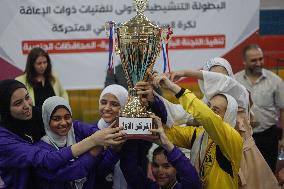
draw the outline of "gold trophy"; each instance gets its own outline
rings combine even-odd
[[[142,104],[135,88],[134,90],[135,84],[139,81],[148,81],[148,73],[151,73],[156,60],[161,51],[162,33],[162,29],[158,26],[150,22],[144,14],[148,0],[135,0],[134,3],[136,7],[137,15],[119,26],[115,30],[117,35],[116,44],[116,51],[120,56],[123,69],[127,80],[129,91],[129,95],[128,100],[125,106],[122,110],[118,122],[119,126],[123,126],[125,131],[130,138],[146,138],[151,136],[153,134],[149,131],[153,126],[153,121],[150,117],[150,112],[147,111],[147,107]],[[111,24],[115,25],[113,21]]]

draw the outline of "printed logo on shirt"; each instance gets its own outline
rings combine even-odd
[[[105,177],[105,180],[108,182],[112,182],[113,180],[113,174],[111,173]]]
[[[213,166],[213,162],[215,161],[215,156],[216,158],[215,154],[215,150],[213,149],[216,149],[212,147],[216,145],[211,145],[207,151],[206,155],[205,156],[203,165],[205,169],[207,169]]]

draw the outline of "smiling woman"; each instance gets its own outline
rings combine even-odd
[[[128,93],[126,89],[119,85],[115,84],[107,86],[100,95],[99,104],[99,110],[101,118],[98,123],[98,128],[100,129],[108,127],[115,119],[119,114],[120,109],[125,106],[128,97]]]
[[[99,110],[101,118],[104,119],[105,122],[109,123],[113,121],[119,114],[119,113],[121,106],[118,99],[115,95],[109,93],[105,93],[101,98],[99,104]]]
[[[60,136],[66,136],[71,127],[72,123],[72,117],[70,112],[64,107],[62,107],[58,106],[54,111],[54,113],[51,117],[50,122],[50,128],[52,131]]]
[[[32,115],[32,110],[31,106],[32,102],[30,97],[26,90],[24,88],[23,88],[16,89],[11,98],[11,116],[22,120],[27,120],[31,119]]]
[[[42,107],[42,115],[43,119],[44,127],[46,134],[36,145],[45,148],[45,143],[50,145],[57,149],[74,144],[76,142],[74,130],[74,126],[72,120],[72,113],[71,108],[67,101],[61,97],[54,96],[47,99],[44,103]],[[77,124],[75,124],[75,127],[77,127]],[[96,131],[95,127],[93,130]],[[86,127],[88,126],[87,124]]]
[[[0,100],[1,126],[2,126],[10,130],[16,134],[31,142],[38,140],[42,137],[44,133],[40,111],[39,109],[32,107],[32,101],[26,88],[23,84],[17,81],[13,80],[5,80],[1,82]]]

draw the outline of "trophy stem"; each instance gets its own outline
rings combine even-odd
[[[129,95],[128,100],[125,106],[122,111],[122,115],[123,117],[134,118],[142,118],[149,117],[150,114],[151,113],[146,110],[146,106],[143,105],[138,95],[137,94],[137,90],[134,88],[129,88]]]

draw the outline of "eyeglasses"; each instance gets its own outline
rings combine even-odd
[[[51,120],[59,122],[60,121],[63,119],[63,120],[67,121],[71,119],[72,119],[72,118],[71,114],[67,114],[63,116],[56,116],[56,115],[51,117]]]

